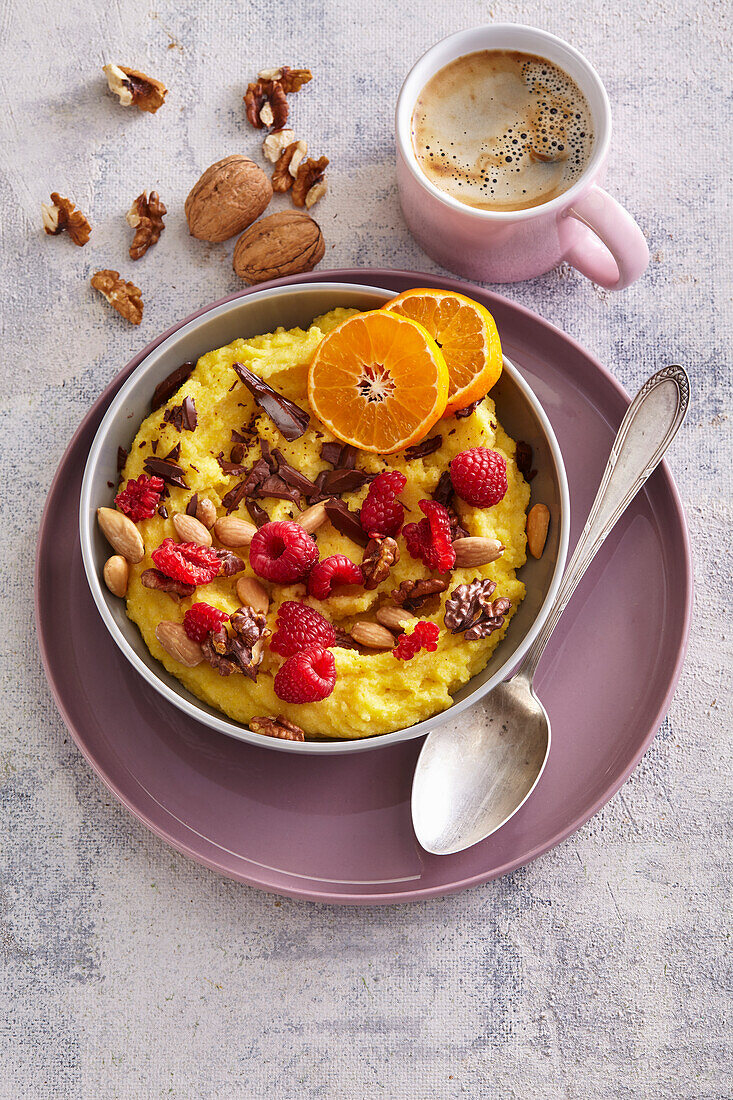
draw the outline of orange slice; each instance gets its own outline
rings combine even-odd
[[[384,453],[398,451],[421,440],[444,413],[448,396],[449,376],[444,357],[434,340],[421,324],[395,313],[375,310],[352,316],[330,332],[319,345],[309,369],[308,396],[314,413],[337,438],[366,451]]]
[[[383,309],[418,322],[427,330],[442,350],[449,371],[450,385],[446,416],[485,396],[497,381],[502,371],[502,352],[499,337],[493,317],[482,305],[461,294],[426,288],[408,290],[387,303]]]

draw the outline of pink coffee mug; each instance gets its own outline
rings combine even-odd
[[[522,25],[500,24],[458,32],[438,43],[420,58],[404,81],[396,107],[397,176],[403,213],[409,229],[424,251],[441,265],[462,276],[484,282],[504,283],[529,279],[546,272],[564,261],[604,288],[620,291],[638,279],[647,267],[650,254],[643,234],[631,215],[598,184],[603,177],[611,135],[611,114],[607,92],[591,64],[573,47],[548,32]],[[439,70],[458,57],[484,49],[516,50],[546,58],[567,72],[581,88],[588,101],[594,122],[595,142],[588,165],[579,179],[565,192],[543,205],[518,211],[489,211],[468,206],[439,190],[421,170],[412,145],[411,122],[415,102],[428,80]]]

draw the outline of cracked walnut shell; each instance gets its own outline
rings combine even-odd
[[[143,311],[143,303],[140,289],[133,284],[120,278],[119,272],[107,268],[94,273],[91,279],[91,284],[94,289],[98,290],[121,316],[132,324],[139,325],[142,319]]]
[[[57,235],[65,231],[76,245],[83,246],[88,242],[91,234],[91,227],[87,219],[77,207],[67,198],[62,197],[58,192],[52,192],[51,197],[51,204],[41,203],[44,231],[49,235]]]
[[[168,90],[162,82],[143,73],[124,66],[108,64],[103,67],[110,91],[117,96],[121,105],[126,106],[134,105],[144,112],[155,113],[163,104]]]
[[[230,155],[210,166],[203,174],[191,190],[185,202],[185,211],[190,233],[195,238],[212,242],[225,241],[250,226],[263,212],[272,198],[272,185],[264,171],[250,159],[241,155]]]
[[[127,223],[136,230],[129,252],[131,259],[136,260],[142,257],[148,249],[158,241],[165,226],[163,220],[164,216],[167,212],[165,205],[161,202],[157,191],[151,191],[149,197],[146,191],[141,193],[134,201],[126,216]]]
[[[271,279],[312,270],[323,258],[325,247],[321,230],[317,223],[304,212],[294,211],[283,211],[271,215],[258,221],[242,234],[234,248],[233,265],[235,273],[250,285]]]

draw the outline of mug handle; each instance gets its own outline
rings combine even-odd
[[[563,259],[592,281],[609,290],[620,290],[627,287],[642,275],[649,262],[649,249],[641,230],[631,215],[603,189],[594,184],[580,199],[567,209],[564,216],[575,218],[595,234],[595,239],[585,234],[569,250]]]

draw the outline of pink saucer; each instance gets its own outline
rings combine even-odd
[[[480,845],[452,857],[432,857],[421,850],[411,830],[409,799],[418,741],[351,756],[303,757],[273,752],[229,739],[185,717],[145,684],[117,649],[97,613],[84,577],[77,532],[77,512],[82,469],[94,434],[111,397],[140,360],[188,318],[144,349],[120,374],[89,411],[66,452],[50,490],[40,532],[37,558],[36,613],[41,651],[51,689],[72,736],[97,774],[132,813],[172,846],[221,873],[263,889],[319,901],[360,904],[407,901],[456,891],[507,873],[553,847],[583,824],[616,792],[638,762],[664,717],[680,674],[688,634],[692,595],[690,556],[684,515],[668,468],[660,467],[610,536],[563,617],[544,656],[535,683],[552,721],[554,749],[535,794],[508,824]],[[534,314],[488,291],[439,276],[371,269],[313,273],[289,282],[333,279],[390,287],[398,293],[412,286],[431,285],[468,292],[493,312],[508,357],[520,368],[544,406],[563,450],[572,497],[571,551],[591,504],[616,430],[629,401],[618,383],[575,342]]]

